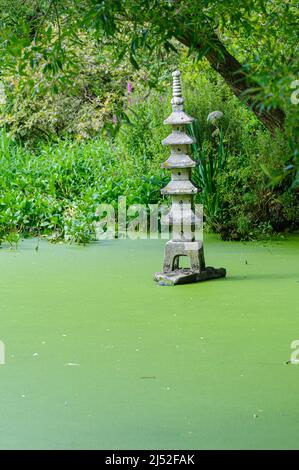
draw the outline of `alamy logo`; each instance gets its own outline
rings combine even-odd
[[[0,365],[4,365],[5,363],[5,346],[4,342],[0,340]]]
[[[291,95],[291,103],[295,105],[297,105],[299,102],[299,80],[295,80],[290,84],[291,89],[295,89],[295,90]]]
[[[288,361],[288,363],[295,364],[299,364],[299,340],[293,340],[290,346],[294,351],[291,354],[290,361]]]
[[[97,241],[117,238],[144,239],[170,239],[174,233],[187,241],[193,239],[202,240],[203,236],[203,204],[197,204],[192,205],[188,199],[182,196],[176,196],[171,208],[166,204],[151,204],[147,205],[139,204],[134,204],[127,207],[125,195],[118,198],[118,204],[117,211],[113,205],[105,203],[99,205],[96,211],[96,216],[98,220],[93,224]],[[68,239],[68,227],[65,227],[66,237]]]

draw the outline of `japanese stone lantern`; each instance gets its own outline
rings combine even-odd
[[[196,226],[202,223],[202,219],[197,217],[194,211],[194,195],[199,191],[191,181],[191,169],[196,166],[196,162],[190,157],[190,146],[195,141],[186,133],[186,126],[191,123],[194,119],[184,112],[183,105],[184,101],[181,90],[180,72],[176,71],[172,73],[173,81],[172,113],[163,123],[172,126],[172,132],[161,144],[170,146],[171,150],[170,157],[161,166],[171,171],[171,180],[161,192],[164,195],[170,195],[172,199],[171,209],[165,218],[171,227],[172,239],[166,243],[163,267],[162,271],[155,274],[154,279],[162,285],[172,285],[197,282],[226,276],[226,270],[222,268],[205,267],[203,240],[196,240]],[[189,258],[189,268],[180,267],[181,257]]]

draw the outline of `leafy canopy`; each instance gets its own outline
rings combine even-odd
[[[228,49],[241,61],[247,74],[254,77],[266,106],[284,105],[289,102],[291,82],[297,78],[298,66],[298,47],[297,43],[298,17],[296,0],[196,0],[24,0],[0,0],[0,47],[2,59],[0,72],[3,77],[6,73],[26,74],[27,67],[36,68],[43,62],[43,73],[61,80],[71,79],[72,74],[76,73],[76,57],[72,56],[70,44],[79,44],[84,48],[83,32],[96,39],[99,49],[104,44],[113,47],[116,59],[120,60],[126,55],[136,68],[142,57],[153,58],[162,49],[169,51],[177,49],[173,38],[179,39],[187,30],[191,32],[192,41],[190,47],[190,53],[199,43],[203,46],[195,49],[198,56],[204,56],[210,48],[217,47],[215,43],[215,32]]]

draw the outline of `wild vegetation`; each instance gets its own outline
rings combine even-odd
[[[96,207],[104,201],[116,205],[118,196],[125,195],[128,203],[155,203],[161,200],[160,190],[169,176],[159,167],[167,154],[160,141],[168,133],[162,121],[169,111],[171,72],[178,64],[182,71],[187,112],[198,118],[189,130],[197,139],[193,154],[198,163],[193,178],[202,189],[197,199],[204,204],[206,228],[220,234],[223,239],[253,239],[298,229],[299,200],[298,141],[298,106],[290,100],[297,69],[296,11],[294,2],[244,1],[241,8],[238,2],[147,1],[143,0],[64,2],[33,0],[22,2],[0,2],[0,43],[2,52],[0,122],[1,129],[0,224],[0,239],[15,245],[22,236],[47,236],[53,240],[68,240],[85,243],[95,238]],[[224,115],[215,122],[207,122],[208,114],[220,110]]]

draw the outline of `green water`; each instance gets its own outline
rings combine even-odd
[[[43,241],[35,252],[36,240],[23,241],[18,251],[0,250],[1,267],[0,280],[0,339],[6,344],[6,364],[0,366],[0,448],[72,449],[93,448],[119,449],[284,448],[299,448],[299,365],[285,364],[290,358],[292,341],[299,338],[299,236],[280,242],[247,244],[220,242],[214,237],[206,238],[206,257],[209,265],[227,267],[228,278],[196,284],[172,287],[159,287],[152,280],[152,273],[161,268],[164,241],[108,241],[86,247],[52,245]]]

